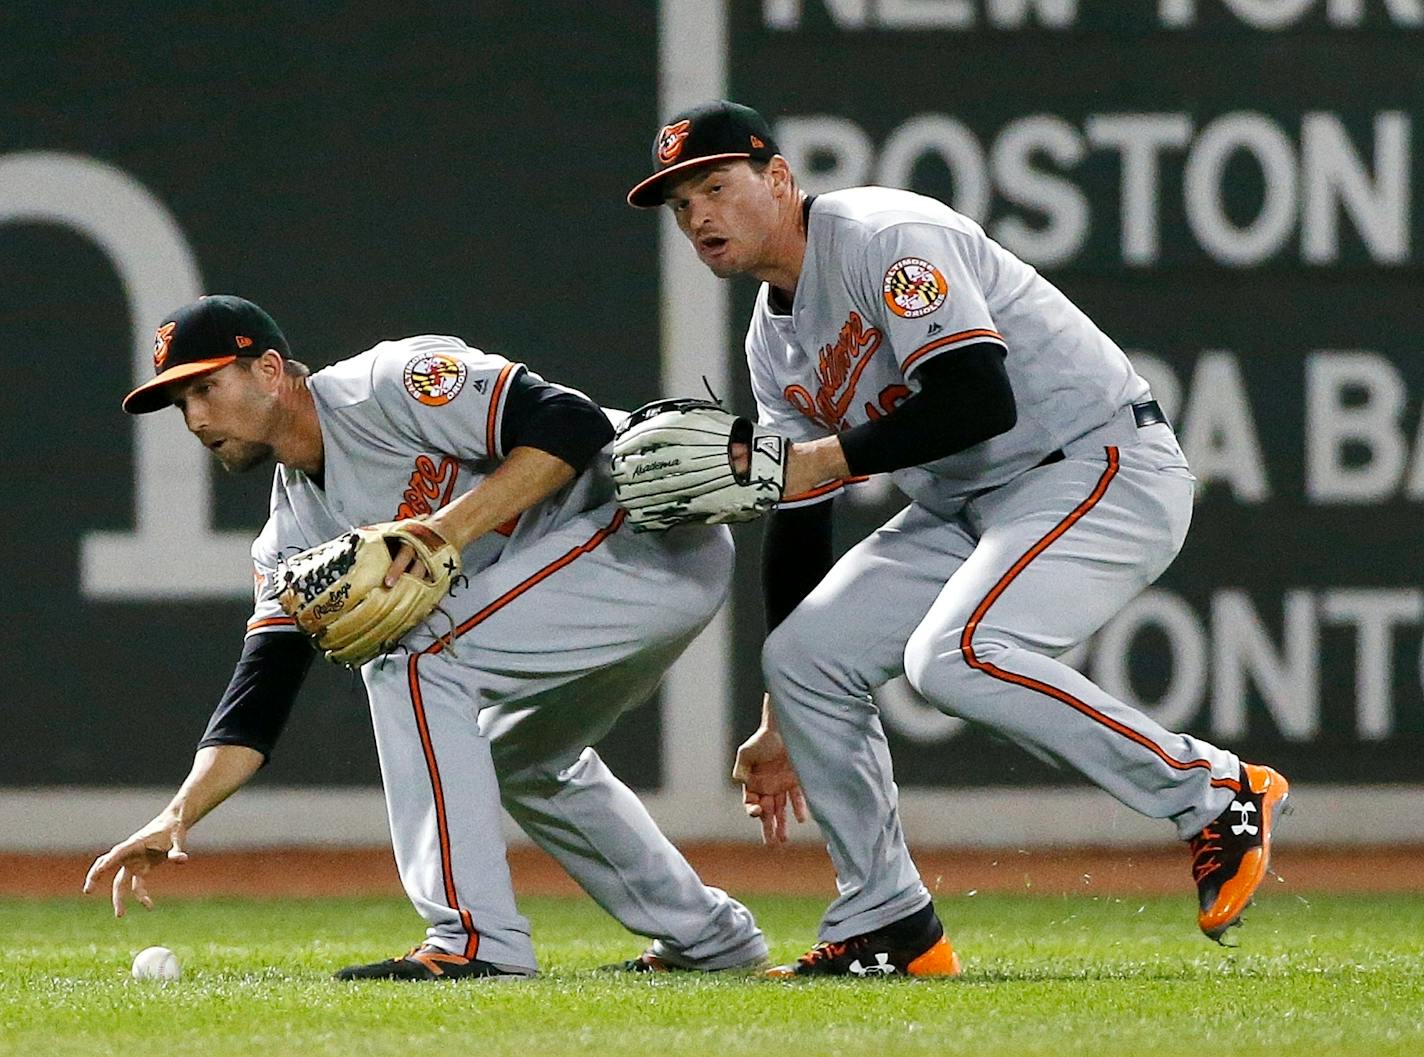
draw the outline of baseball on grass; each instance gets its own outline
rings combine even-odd
[[[180,963],[171,950],[161,946],[151,946],[139,952],[134,959],[131,972],[134,980],[151,980],[174,981],[179,979],[181,972]]]

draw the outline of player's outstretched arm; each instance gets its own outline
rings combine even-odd
[[[764,699],[762,726],[739,747],[732,774],[733,779],[742,783],[744,809],[750,818],[760,820],[764,844],[784,843],[788,838],[787,805],[789,801],[797,822],[807,822],[807,807],[797,776],[779,732],[769,699]]]
[[[115,870],[112,886],[112,903],[116,917],[123,917],[130,895],[147,909],[153,906],[144,881],[150,870],[166,862],[178,863],[187,862],[186,837],[190,827],[249,780],[263,764],[262,752],[240,745],[216,745],[198,749],[188,777],[168,805],[154,819],[95,860],[84,879],[83,892],[92,893],[110,870]]]

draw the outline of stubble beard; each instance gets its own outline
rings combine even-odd
[[[703,262],[718,279],[730,279],[748,273],[750,267],[742,260],[727,256],[716,262],[703,260]]]
[[[213,454],[227,473],[238,474],[260,467],[274,458],[274,449],[269,444],[254,442],[227,440],[220,450]]]

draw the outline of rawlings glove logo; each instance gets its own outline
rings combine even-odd
[[[339,664],[357,666],[389,650],[433,612],[461,572],[460,553],[427,524],[413,520],[367,526],[294,556],[286,566],[279,603],[329,660]],[[393,548],[407,543],[427,576],[404,574],[392,588],[384,586],[384,578],[391,564]]]
[[[347,581],[331,593],[327,600],[314,606],[310,612],[313,616],[318,618],[341,612],[345,606],[351,591],[351,584]]]

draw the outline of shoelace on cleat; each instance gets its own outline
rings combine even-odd
[[[1199,883],[1223,866],[1222,860],[1213,856],[1223,850],[1221,844],[1215,843],[1221,835],[1210,824],[1189,842],[1193,857],[1192,870],[1195,883]]]
[[[799,962],[807,966],[811,966],[840,957],[854,949],[864,945],[866,941],[865,937],[855,937],[849,940],[841,942],[829,942],[825,941],[818,943],[799,959]]]
[[[446,952],[433,948],[428,948],[427,945],[422,943],[413,947],[403,955],[399,956],[397,960],[407,960],[420,953],[428,950],[432,953],[442,954],[446,954]]]

